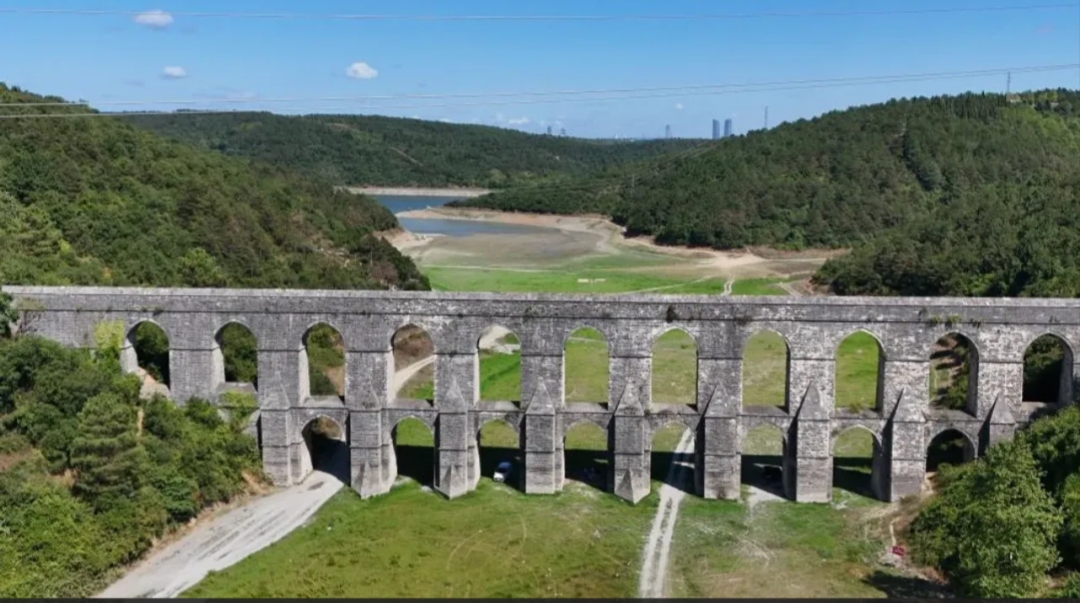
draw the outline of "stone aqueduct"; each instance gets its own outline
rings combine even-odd
[[[674,421],[695,433],[695,486],[701,497],[730,499],[739,497],[742,442],[749,430],[766,423],[778,427],[784,435],[783,476],[786,495],[800,502],[827,502],[832,492],[832,442],[839,433],[856,426],[874,433],[873,488],[879,498],[890,501],[920,491],[925,473],[927,445],[934,436],[952,428],[962,433],[977,452],[1011,435],[1038,410],[1022,401],[1023,357],[1029,343],[1048,333],[1065,341],[1066,358],[1057,406],[1074,402],[1080,373],[1071,353],[1080,345],[1080,300],[905,298],[772,298],[522,295],[268,290],[215,290],[7,287],[22,313],[21,329],[73,346],[92,346],[97,323],[121,320],[129,331],[145,320],[159,324],[170,338],[171,394],[177,402],[197,397],[213,400],[228,387],[216,335],[228,323],[244,324],[258,338],[258,431],[266,473],[280,486],[298,482],[309,471],[301,431],[314,417],[325,416],[346,427],[353,488],[365,497],[387,493],[397,476],[391,432],[404,417],[418,418],[435,431],[434,488],[451,499],[472,490],[479,480],[478,431],[488,420],[503,419],[519,431],[524,463],[523,490],[546,495],[563,489],[564,435],[573,424],[587,420],[609,431],[608,489],[634,503],[650,492],[650,443],[653,432]],[[876,336],[882,351],[877,408],[856,413],[833,407],[837,344],[857,330]],[[788,342],[787,403],[783,408],[744,407],[741,402],[743,350],[746,340],[763,329],[777,332]],[[653,405],[650,399],[651,351],[655,339],[672,328],[685,330],[697,343],[696,405]],[[580,326],[599,330],[609,342],[609,400],[590,404],[564,404],[564,341]],[[509,328],[520,338],[522,401],[479,402],[477,340],[484,328],[496,324]],[[406,324],[424,328],[434,342],[436,387],[434,403],[391,398],[392,336]],[[974,344],[968,411],[933,410],[929,403],[930,350],[939,337],[959,332]],[[319,322],[337,328],[346,343],[345,398],[313,398],[308,392],[304,335]]]

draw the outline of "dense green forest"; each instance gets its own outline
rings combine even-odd
[[[522,187],[455,204],[506,210],[561,213],[597,212],[609,215],[632,235],[652,235],[661,243],[735,249],[747,246],[854,248],[851,254],[827,263],[815,280],[841,294],[1078,296],[1080,285],[1080,92],[1052,90],[1011,96],[983,94],[901,100],[840,111],[709,144],[641,164],[606,170],[551,186]]]
[[[590,140],[528,134],[519,131],[488,126],[466,125],[379,116],[336,115],[287,116],[268,113],[241,113],[206,115],[188,112],[124,118],[128,122],[169,137],[231,155],[282,166],[336,185],[463,187],[501,188],[543,181],[553,177],[573,175],[683,150],[697,143],[689,140],[660,140],[632,142]]]
[[[96,284],[117,285],[428,289],[427,281],[409,260],[371,233],[397,227],[396,218],[373,199],[350,195],[280,168],[232,158],[165,139],[110,117],[62,117],[71,107],[12,107],[4,112],[27,117],[0,121],[0,240],[0,281],[10,284]],[[0,103],[37,103],[60,100],[38,96],[0,85]]]
[[[119,568],[139,558],[168,528],[186,523],[205,507],[228,500],[262,479],[259,453],[254,439],[242,432],[255,401],[241,397],[227,421],[207,401],[191,400],[182,409],[163,397],[141,400],[139,378],[120,375],[119,352],[124,334],[120,325],[103,324],[96,352],[68,349],[39,338],[0,338],[0,535],[0,597],[74,597],[91,595],[112,579]]]

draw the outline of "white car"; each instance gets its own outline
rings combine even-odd
[[[493,477],[494,481],[497,482],[502,483],[506,481],[510,474],[512,469],[512,463],[505,461],[498,464],[495,470]]]

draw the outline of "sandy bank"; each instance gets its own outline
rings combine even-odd
[[[411,197],[440,197],[473,198],[483,196],[491,191],[484,189],[462,188],[424,188],[402,187],[343,187],[348,191],[357,194]]]
[[[826,259],[844,252],[820,250],[797,252],[774,252],[770,250],[748,249],[731,251],[659,245],[650,237],[626,237],[624,228],[599,215],[577,215],[573,216],[508,212],[468,208],[453,208],[440,207],[408,211],[397,215],[401,218],[483,221],[554,229],[578,237],[586,236],[594,242],[593,252],[603,254],[616,254],[629,248],[668,256],[680,262],[680,266],[667,269],[704,272],[728,276],[752,277],[782,275],[812,271]],[[423,241],[402,241],[409,246],[398,249],[423,249],[431,240]],[[434,257],[423,259],[438,259],[450,249],[435,249]],[[450,245],[450,239],[439,240],[440,246]],[[530,244],[524,239],[518,238],[522,246]],[[545,241],[537,243],[548,245],[552,244]]]

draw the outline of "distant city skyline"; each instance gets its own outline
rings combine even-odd
[[[716,119],[712,119],[712,139],[717,141],[720,137],[720,122]]]
[[[724,132],[723,137],[727,138],[732,136],[734,132],[733,125],[733,118],[727,118],[724,123]]]

